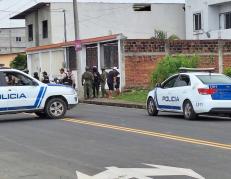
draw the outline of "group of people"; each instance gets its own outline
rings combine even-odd
[[[59,77],[54,79],[55,83],[56,83],[72,86],[74,88],[76,87],[74,75],[73,75],[71,70],[67,70],[67,72],[62,68],[61,67]],[[46,71],[45,70],[42,74],[42,78],[40,80],[38,72],[34,72],[34,78],[41,81],[42,82],[47,84],[50,83],[50,79]]]
[[[116,94],[119,95],[119,91],[120,81],[119,73],[116,67],[114,67],[108,74],[103,66],[101,69],[102,73],[100,74],[97,67],[95,66],[93,66],[91,70],[89,67],[86,67],[85,71],[82,75],[82,84],[84,87],[84,98],[86,99],[93,98],[98,98],[99,96],[99,90],[101,86],[101,88],[102,98],[107,97],[112,98],[112,94],[115,88],[116,90]],[[107,82],[107,84],[109,89],[109,91],[107,94],[105,86]]]

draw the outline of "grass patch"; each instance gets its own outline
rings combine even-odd
[[[148,90],[132,90],[128,92],[124,92],[120,94],[120,96],[115,97],[115,99],[119,99],[125,101],[139,103],[146,103],[147,93],[148,95]]]

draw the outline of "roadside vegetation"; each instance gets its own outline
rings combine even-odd
[[[133,90],[129,90],[125,92],[121,93],[122,94],[114,98],[117,99],[125,101],[137,103],[144,104],[146,103],[147,93],[148,95],[148,90],[140,89],[131,89]]]
[[[10,67],[15,69],[22,70],[26,69],[27,67],[27,56],[23,54],[20,54],[16,56],[14,60],[10,63]]]

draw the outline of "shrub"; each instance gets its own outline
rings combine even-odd
[[[162,82],[164,80],[171,75],[177,73],[179,68],[182,67],[192,68],[196,68],[198,65],[199,61],[199,57],[195,55],[193,56],[177,55],[179,56],[167,56],[165,57],[158,63],[156,68],[152,75],[152,83],[154,84]]]
[[[231,77],[231,67],[228,67],[224,69],[224,74],[230,77]]]
[[[27,56],[23,54],[20,54],[16,56],[14,60],[10,63],[10,67],[13,68],[20,70],[23,70],[27,68]]]

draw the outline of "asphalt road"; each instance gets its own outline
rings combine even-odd
[[[137,168],[144,167],[143,163],[185,168],[191,169],[207,179],[231,179],[231,120],[227,119],[209,118],[201,118],[195,121],[185,121],[181,115],[161,113],[158,117],[148,117],[145,110],[132,109],[81,104],[76,108],[69,112],[64,120],[41,120],[30,114],[4,115],[0,117],[0,179],[19,179],[23,178],[34,179],[76,179],[76,170],[89,175],[94,175],[105,170],[105,167],[115,166],[122,168]],[[155,177],[155,179],[192,179],[189,177],[177,176],[173,177]]]

